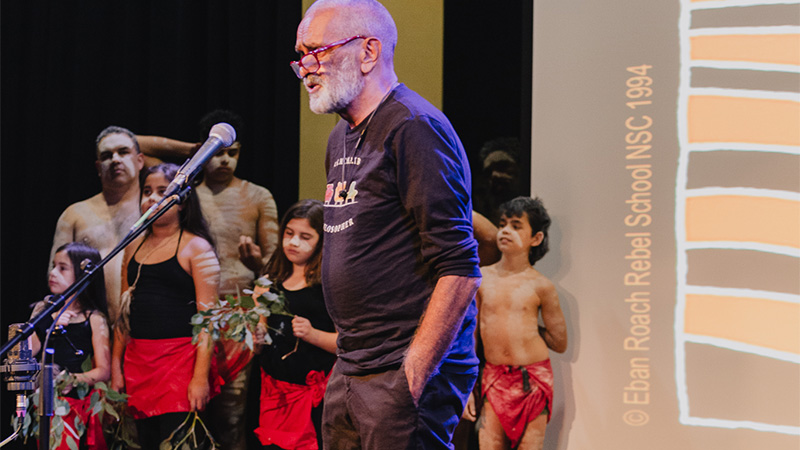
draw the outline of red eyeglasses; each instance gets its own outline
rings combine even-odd
[[[298,78],[302,79],[301,69],[305,69],[306,74],[316,74],[321,66],[317,55],[338,46],[342,46],[356,39],[367,39],[367,36],[358,35],[337,41],[303,54],[299,60],[290,62],[291,67]]]

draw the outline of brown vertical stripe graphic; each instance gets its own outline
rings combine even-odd
[[[713,187],[734,188],[740,187],[776,190],[800,193],[800,155],[774,152],[741,151],[719,150],[720,151],[694,152],[689,155],[687,189],[693,189]]]
[[[697,249],[687,251],[688,265],[687,283],[692,286],[702,286],[731,289],[749,289],[761,291],[770,291],[785,294],[800,295],[800,258],[787,255],[751,250],[725,249]]]
[[[707,345],[689,343],[686,352],[687,365],[694,367],[703,367],[703,370],[694,370],[689,373],[687,381],[689,393],[692,399],[692,414],[699,417],[713,417],[730,420],[755,421],[789,426],[800,423],[800,376],[797,364],[752,354],[739,352]],[[797,448],[797,436],[787,436],[786,446],[766,446],[761,448],[784,449]],[[765,380],[786,380],[777,386]]]

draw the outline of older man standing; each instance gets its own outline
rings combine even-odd
[[[469,166],[463,147],[446,117],[423,98],[398,82],[392,61],[398,33],[391,15],[380,3],[370,0],[319,0],[311,6],[298,28],[296,50],[303,56],[291,65],[309,93],[311,110],[318,114],[338,113],[342,118],[329,137],[326,160],[327,174],[323,268],[323,284],[327,306],[339,332],[338,357],[325,398],[323,437],[327,449],[450,448],[450,438],[476,377],[478,361],[474,353],[475,293],[480,283],[476,242],[472,234]]]
[[[139,174],[144,164],[144,156],[141,152],[135,135],[127,129],[116,126],[109,126],[99,133],[96,139],[97,160],[95,164],[103,191],[93,197],[70,205],[60,216],[56,226],[50,260],[52,262],[55,251],[63,244],[74,241],[81,241],[99,250],[100,254],[104,257],[119,243],[140,215],[139,206]],[[118,255],[110,261],[104,270],[108,298],[109,319],[112,324],[118,314],[120,291],[120,276],[122,255]]]

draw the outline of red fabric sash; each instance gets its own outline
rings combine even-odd
[[[274,444],[285,449],[317,450],[318,446],[315,429],[311,419],[311,408],[318,406],[323,399],[329,376],[319,371],[312,371],[307,374],[306,385],[298,385],[277,380],[261,371],[262,383],[259,425],[255,432],[263,446]]]
[[[244,342],[240,343],[230,339],[222,339],[216,344],[217,348],[216,361],[218,373],[225,382],[232,382],[236,377],[247,365],[253,357],[253,353]]]
[[[124,362],[124,373],[127,393],[129,394],[128,405],[135,419],[139,419],[174,412],[187,412],[191,410],[188,398],[188,386],[193,374],[196,355],[195,346],[191,342],[191,337],[164,339],[137,339],[131,338],[126,347]],[[209,375],[212,397],[220,392],[221,381],[216,374],[212,357],[212,366]]]
[[[55,450],[70,450],[67,441],[67,436],[73,436],[77,445],[81,440],[76,438],[71,430],[66,425],[74,428],[75,416],[80,417],[81,421],[86,425],[85,438],[85,442],[88,448],[92,450],[108,450],[103,434],[102,425],[97,415],[92,415],[89,409],[91,396],[93,392],[97,392],[102,395],[101,391],[92,390],[82,399],[77,399],[69,397],[60,397],[69,403],[70,407],[70,412],[63,418],[65,425],[61,441],[55,448]]]
[[[528,374],[530,391],[525,392],[522,367],[516,367],[486,363],[484,369],[482,381],[482,395],[490,403],[511,443],[511,448],[516,448],[524,433],[527,424],[540,415],[546,406],[548,407],[548,423],[552,412],[553,389],[553,375],[550,360],[548,359],[524,367]]]

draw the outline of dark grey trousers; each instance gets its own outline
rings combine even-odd
[[[322,433],[325,450],[337,450],[452,449],[451,440],[453,432],[463,411],[467,399],[477,378],[478,366],[452,366],[442,365],[424,388],[418,407],[414,405],[403,367],[378,373],[360,376],[349,376],[341,373],[336,364],[328,383],[324,403]]]

